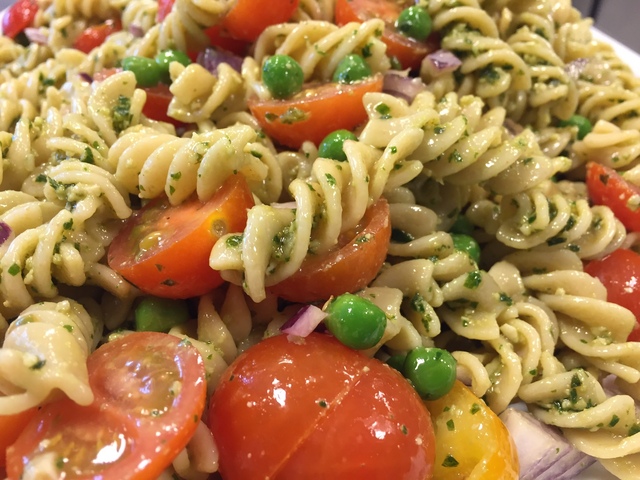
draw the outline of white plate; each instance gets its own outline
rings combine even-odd
[[[640,55],[624,45],[597,29],[593,29],[594,38],[610,43],[614,48],[621,59],[630,65],[635,75],[640,77]],[[607,472],[598,462],[580,475],[580,480],[616,480],[616,477]],[[1,20],[6,10],[3,10],[0,14],[0,34],[2,33]]]

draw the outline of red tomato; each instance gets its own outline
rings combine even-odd
[[[32,25],[38,10],[38,6],[36,0],[18,0],[6,11],[2,18],[2,34],[7,37],[14,38],[19,34]]]
[[[308,88],[288,99],[263,101],[253,98],[249,100],[248,105],[251,111],[267,134],[280,143],[291,148],[298,149],[306,139],[318,145],[327,134],[339,129],[352,130],[367,119],[362,99],[366,92],[380,92],[382,88],[382,76],[377,75],[353,84],[328,83],[323,85]]]
[[[419,69],[421,63],[425,56],[439,48],[439,39],[437,34],[432,35],[424,42],[410,38],[398,32],[394,25],[399,15],[403,9],[416,3],[412,1],[370,0],[337,0],[335,10],[336,23],[340,26],[353,21],[362,22],[372,18],[379,18],[385,21],[386,25],[382,38],[387,46],[387,55],[396,57],[404,68]]]
[[[223,19],[221,25],[229,34],[233,38],[250,42],[254,42],[262,32],[268,26],[288,21],[298,7],[299,0],[238,0]]]
[[[223,29],[221,25],[215,25],[205,30],[205,34],[209,37],[211,44],[222,49],[240,56],[245,56],[249,49],[250,44],[246,41],[233,38],[227,31]]]
[[[74,42],[74,48],[88,54],[95,48],[103,44],[106,38],[113,33],[123,30],[119,19],[112,19],[98,25],[90,26],[80,34]]]
[[[147,117],[154,120],[170,123],[176,126],[183,126],[186,124],[168,116],[168,108],[173,96],[169,89],[169,86],[164,84],[159,84],[153,87],[147,87],[143,88],[147,94],[147,98],[142,110],[142,113]]]
[[[586,181],[590,198],[594,203],[608,206],[620,220],[629,230],[636,231],[640,231],[640,188],[625,181],[615,170],[600,164],[592,162],[587,164]]]
[[[349,349],[330,336],[314,333],[305,338],[294,340],[285,335],[271,337],[250,348],[235,361],[225,373],[211,400],[208,420],[220,451],[220,471],[225,480],[262,480],[313,479],[352,480],[366,479],[423,480],[431,478],[435,453],[433,428],[428,411],[415,391],[398,372],[376,360]]]
[[[47,453],[53,453],[56,467],[60,470],[60,478],[146,479],[157,478],[183,448],[194,433],[205,404],[206,388],[204,367],[201,356],[193,346],[170,335],[152,332],[143,332],[129,335],[104,345],[90,355],[88,362],[89,378],[96,399],[90,406],[81,407],[67,399],[51,403],[42,408],[7,452],[7,472],[11,480],[19,479],[28,463]]]
[[[234,175],[228,179],[208,202],[202,203],[196,196],[176,206],[171,206],[165,197],[159,197],[134,213],[127,221],[109,248],[108,255],[108,265],[147,294],[169,298],[187,298],[205,294],[223,283],[219,273],[209,267],[209,258],[212,247],[220,236],[227,233],[242,231],[246,225],[247,211],[254,203],[252,194],[244,178],[240,175]]]
[[[158,0],[158,9],[156,19],[158,23],[162,22],[170,12],[176,0]]]
[[[14,415],[0,415],[0,467],[6,466],[6,451],[8,447],[14,443],[22,431],[33,417],[34,417],[38,409],[35,407]],[[2,473],[0,470],[0,476]]]
[[[637,322],[640,318],[640,255],[630,250],[620,249],[602,259],[589,262],[585,267],[585,271],[600,280],[607,289],[607,300],[624,307],[635,314]],[[640,330],[638,324],[627,339],[634,341],[640,341]]]
[[[295,274],[270,288],[271,292],[290,301],[306,303],[326,299],[347,292],[354,292],[363,288],[373,280],[379,271],[386,257],[391,235],[391,227],[388,202],[382,198],[367,210],[359,226],[354,230],[342,234],[336,249],[319,256],[307,256],[300,268]]]

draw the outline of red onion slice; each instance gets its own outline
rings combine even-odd
[[[305,337],[315,330],[317,327],[328,314],[321,309],[312,305],[305,305],[283,325],[280,329],[283,333],[301,337]]]
[[[134,37],[139,38],[143,37],[144,33],[143,29],[139,25],[131,24],[128,29],[129,33],[131,33]]]
[[[0,245],[4,244],[10,236],[12,232],[11,228],[4,222],[0,222]]]
[[[383,80],[383,92],[403,99],[409,102],[413,101],[417,94],[427,89],[426,86],[420,78],[414,78],[396,73],[385,73]]]
[[[48,41],[48,38],[46,34],[42,32],[39,28],[25,28],[24,32],[26,36],[32,44],[33,43],[43,45],[47,45]]]
[[[461,60],[448,50],[441,49],[427,55],[423,61],[424,62],[430,62],[433,71],[440,75],[454,71],[462,64]]]
[[[241,70],[243,59],[240,57],[231,53],[212,48],[208,48],[198,54],[197,63],[199,64],[210,72],[215,74],[220,63],[226,63],[240,73]]]

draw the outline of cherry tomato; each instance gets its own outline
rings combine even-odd
[[[73,45],[76,49],[88,54],[95,48],[103,44],[106,38],[113,33],[123,30],[119,19],[112,19],[98,25],[90,26],[78,36]]]
[[[337,248],[322,255],[308,256],[303,262],[299,270],[290,277],[268,289],[273,293],[285,299],[296,302],[310,302],[322,300],[348,292],[354,292],[363,288],[371,282],[378,273],[386,257],[391,235],[391,227],[388,202],[383,197],[367,210],[360,224],[355,230],[341,234]]]
[[[0,467],[6,466],[6,451],[8,447],[14,443],[22,431],[39,410],[35,407],[13,415],[0,415]]]
[[[249,49],[250,45],[248,42],[234,38],[220,25],[215,25],[208,28],[203,32],[209,37],[211,44],[222,49],[240,56],[245,56]]]
[[[437,400],[425,402],[432,416],[435,431],[436,445],[436,454],[434,470],[434,478],[441,480],[473,479],[478,480],[517,480],[519,476],[519,466],[517,451],[505,426],[493,411],[460,382],[456,381],[451,391],[443,397]]]
[[[636,320],[640,319],[640,255],[630,250],[619,249],[602,259],[590,261],[585,267],[585,271],[600,280],[607,290],[607,300],[630,310],[636,316]],[[637,324],[635,329],[630,334],[628,340],[633,341],[640,341],[640,328]]]
[[[208,421],[220,450],[220,473],[225,480],[269,479],[273,480],[306,479],[359,480],[390,479],[423,480],[431,477],[434,455],[433,430],[428,412],[411,386],[398,372],[376,360],[364,356],[343,345],[331,336],[314,333],[296,341],[285,335],[271,337],[250,348],[235,361],[225,373],[211,400]]]
[[[19,34],[32,25],[39,8],[37,4],[36,0],[18,0],[6,11],[2,18],[2,35],[10,38],[14,38]]]
[[[591,200],[596,204],[605,205],[609,207],[620,221],[624,224],[627,229],[634,231],[640,231],[640,188],[634,185],[629,183],[614,170],[601,164],[591,162],[587,164],[586,182]]]
[[[299,0],[238,0],[221,22],[222,27],[233,38],[250,42],[254,42],[262,32],[268,26],[288,21],[298,7]]]
[[[379,18],[385,21],[386,26],[382,38],[387,46],[387,55],[396,57],[404,68],[419,69],[421,63],[425,56],[439,48],[439,35],[433,34],[425,41],[419,41],[399,33],[394,25],[403,9],[414,4],[414,1],[370,0],[337,0],[335,10],[335,17],[337,25],[343,25],[353,21],[362,22],[372,18]]]
[[[168,298],[187,298],[205,294],[223,283],[220,273],[209,268],[209,258],[211,250],[218,238],[226,233],[242,231],[246,225],[247,211],[254,203],[252,194],[244,178],[240,175],[234,175],[228,179],[208,202],[203,203],[195,196],[179,205],[171,206],[166,197],[160,197],[152,201],[129,218],[111,245],[108,254],[108,262],[110,266],[143,291],[151,295]]]
[[[262,101],[256,98],[249,99],[248,105],[251,111],[267,134],[283,145],[296,149],[300,147],[305,140],[309,140],[318,145],[331,132],[341,129],[352,130],[367,119],[362,99],[366,92],[380,92],[382,88],[382,76],[376,75],[360,82],[349,84],[329,83],[304,89],[297,94],[287,99]]]
[[[131,334],[104,345],[90,355],[88,362],[89,380],[96,399],[90,406],[80,407],[67,398],[44,406],[31,421],[15,443],[7,450],[7,472],[11,480],[19,479],[31,461],[42,460],[44,454],[53,454],[54,467],[59,469],[60,478],[146,479],[157,478],[185,446],[195,430],[205,405],[206,387],[204,366],[200,355],[194,347],[176,337],[161,333],[146,332]]]
[[[186,124],[168,116],[168,108],[170,103],[173,98],[173,94],[169,91],[169,86],[164,84],[159,84],[155,86],[143,88],[148,96],[141,112],[147,117],[154,120],[170,123],[176,126],[183,126]]]
[[[156,19],[158,23],[162,22],[170,12],[176,0],[158,0],[158,7]]]

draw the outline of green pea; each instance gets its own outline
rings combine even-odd
[[[273,55],[266,60],[262,69],[262,80],[274,97],[281,99],[290,97],[301,90],[304,79],[304,74],[302,69],[296,60],[287,55]]]
[[[188,307],[186,301],[148,296],[143,298],[137,306],[134,313],[136,328],[137,331],[145,331],[168,332],[171,328],[188,320],[189,316]]]
[[[414,5],[403,10],[398,17],[395,24],[397,30],[406,36],[416,40],[423,41],[427,39],[431,32],[432,26],[432,21],[428,12],[420,6]]]
[[[580,141],[588,134],[592,131],[592,125],[590,121],[585,116],[575,114],[571,116],[568,120],[563,120],[559,122],[560,127],[574,126],[578,128],[578,132],[577,136]]]
[[[392,356],[388,358],[386,362],[388,365],[401,373],[403,372],[403,368],[406,357],[406,355],[402,354],[398,354]]]
[[[351,84],[363,79],[372,75],[371,69],[362,56],[355,54],[349,54],[340,61],[334,72],[332,80],[339,83],[346,84]]]
[[[162,74],[160,67],[155,60],[144,57],[136,56],[131,56],[123,59],[122,62],[122,66],[123,70],[129,71],[133,72],[136,78],[137,85],[140,87],[149,87],[157,85],[159,82]]]
[[[387,320],[384,311],[368,300],[353,294],[344,294],[335,298],[326,308],[327,316],[324,321],[326,326],[340,342],[354,349],[362,350],[375,346],[381,339],[385,330]]]
[[[320,143],[318,151],[318,155],[323,158],[327,158],[345,162],[347,159],[345,152],[343,150],[343,144],[345,140],[357,140],[357,136],[350,131],[343,129],[329,133]]]
[[[454,248],[459,251],[467,253],[477,264],[480,260],[480,253],[481,249],[477,241],[472,237],[468,235],[464,234],[451,234],[453,242]]]
[[[408,353],[403,366],[403,374],[412,384],[418,393],[423,399],[430,400],[434,400],[443,396],[449,392],[453,386],[456,379],[456,359],[447,351],[442,349],[436,348],[417,347]]]
[[[450,229],[450,233],[464,234],[469,235],[474,232],[474,226],[471,222],[467,217],[463,215],[459,215]]]
[[[172,62],[178,62],[185,66],[187,66],[192,63],[190,59],[187,54],[179,50],[167,49],[169,50],[164,50],[158,53],[155,58],[156,63],[159,65],[163,82],[169,82],[169,67]]]

